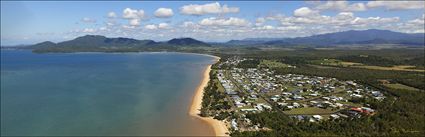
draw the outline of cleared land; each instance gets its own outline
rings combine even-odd
[[[260,64],[260,66],[262,65],[266,66],[270,68],[286,68],[290,66],[290,65],[275,61],[271,60],[262,60]]]
[[[332,109],[325,109],[314,107],[303,107],[305,108],[301,108],[293,109],[288,111],[284,111],[285,114],[292,115],[315,115],[326,114],[330,114],[335,112],[338,110],[334,111],[330,110]]]
[[[413,90],[415,91],[419,90],[419,89],[405,85],[397,83],[395,84],[384,84],[384,86],[386,86],[390,88],[397,89]]]
[[[361,63],[351,62],[343,61],[335,59],[323,59],[321,60],[315,60],[311,61],[311,63],[317,65],[331,66],[350,67],[361,68],[370,69],[383,70],[387,70],[404,71],[408,71],[421,72],[425,72],[425,70],[423,69],[416,69],[415,70],[416,66],[406,65],[401,65],[389,67],[377,66],[365,65]]]
[[[416,69],[412,69],[410,68],[415,68],[415,66],[404,65],[401,65],[397,66],[388,67],[376,66],[354,66],[352,67],[361,68],[370,69],[385,70],[389,70],[404,71],[410,71],[421,72],[425,72],[425,70]]]

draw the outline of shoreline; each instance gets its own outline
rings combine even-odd
[[[209,65],[204,69],[203,73],[203,77],[202,80],[200,84],[195,91],[195,93],[193,96],[192,103],[189,110],[189,114],[194,117],[199,119],[207,123],[213,128],[216,137],[217,136],[230,136],[225,133],[229,133],[229,132],[224,122],[214,119],[211,117],[202,117],[198,114],[200,114],[200,110],[202,106],[202,100],[204,92],[204,88],[207,86],[210,79],[209,76],[210,70],[211,72],[211,66],[213,65]],[[216,56],[208,55],[204,55],[214,57],[217,62],[220,58]]]

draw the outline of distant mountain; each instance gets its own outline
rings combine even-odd
[[[306,37],[290,38],[250,38],[242,40],[234,40],[224,43],[218,43],[212,44],[218,46],[229,46],[272,47],[305,47],[314,46],[319,47],[328,46],[362,44],[368,45],[379,44],[397,44],[411,46],[424,46],[425,33],[416,34],[412,34],[383,30],[371,29],[369,30],[354,30],[316,35]],[[18,48],[25,48],[34,49],[35,51],[48,52],[67,52],[90,51],[120,51],[124,52],[129,51],[174,51],[182,49],[181,47],[210,47],[210,44],[191,38],[176,38],[163,42],[156,42],[152,40],[140,40],[120,37],[116,38],[108,38],[104,36],[96,35],[86,35],[67,41],[56,43],[48,41],[32,45]]]
[[[210,45],[204,42],[196,40],[192,38],[176,38],[172,39],[168,41],[167,40],[167,44],[173,45],[188,46],[210,46]]]
[[[400,44],[418,46],[423,46],[425,42],[424,41],[424,37],[425,39],[424,33],[417,34],[412,34],[397,32],[386,30],[368,29],[370,30],[359,30],[361,31],[354,30],[332,33],[323,34],[310,36],[306,37],[290,38],[283,38],[279,40],[268,40],[258,41],[248,40],[236,41],[232,41],[226,42],[231,45],[235,45],[235,43],[240,44],[247,44],[256,45],[260,44],[265,45],[275,45],[279,46],[292,45],[302,45],[325,46],[339,45],[358,44]]]
[[[56,43],[48,41],[32,45],[26,48],[34,49],[40,51],[66,51],[64,52],[71,51],[103,51],[126,50],[132,50],[130,51],[139,50],[144,50],[148,49],[150,50],[169,49],[173,49],[177,47],[193,47],[206,46],[210,46],[209,44],[190,38],[173,39],[169,41],[165,42],[156,42],[152,40],[139,40],[135,39],[118,37],[119,38],[108,38],[104,36],[96,35],[88,35],[84,36],[78,37],[72,40]]]
[[[34,45],[28,46],[28,48],[38,48],[51,47],[56,45],[56,43],[49,41],[44,41],[46,42],[42,42]]]
[[[104,36],[96,35],[87,35],[85,36],[79,37],[75,39],[68,41],[61,42],[56,44],[58,46],[65,46],[84,47],[109,47],[118,46],[116,47],[123,46],[139,46],[149,44],[153,44],[157,43],[151,40],[139,40],[128,38],[121,38],[123,37],[115,38],[108,38]]]

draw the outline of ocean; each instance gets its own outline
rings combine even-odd
[[[192,54],[162,52],[152,53],[58,53],[35,54],[28,50],[1,50],[1,136],[15,135],[32,136],[108,136],[171,135],[190,135],[194,136],[205,135],[214,135],[212,128],[202,121],[190,116],[188,112],[194,93],[202,78],[203,70],[210,64],[214,63],[214,58],[207,56]]]

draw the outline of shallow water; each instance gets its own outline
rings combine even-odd
[[[1,135],[105,135],[212,135],[213,131],[211,127],[199,120],[189,116],[188,111],[194,92],[202,77],[202,72],[208,64],[212,64],[215,60],[211,57],[192,54],[170,53],[127,53],[123,54],[101,53],[70,53],[36,54],[23,50],[1,50]]]

